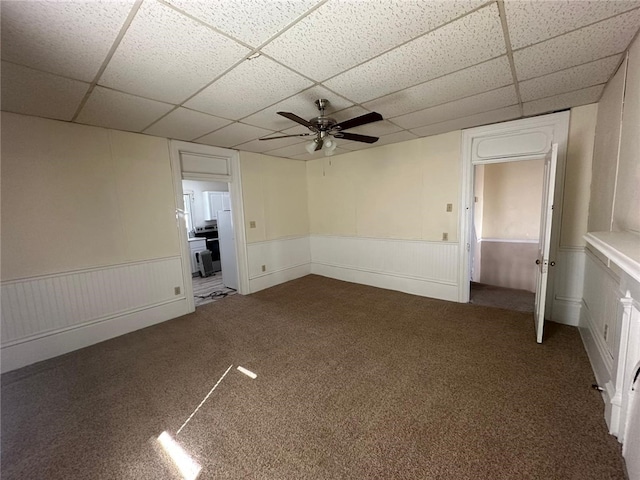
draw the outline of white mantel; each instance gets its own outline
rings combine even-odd
[[[623,444],[628,427],[627,422],[632,383],[636,368],[640,361],[640,235],[630,232],[591,232],[584,236],[589,249],[598,253],[591,258],[592,268],[587,268],[587,274],[598,278],[585,278],[585,285],[591,282],[603,285],[602,291],[585,289],[584,305],[589,307],[581,321],[581,333],[599,384],[604,387],[605,417],[611,431]],[[602,333],[599,328],[605,322],[616,336],[609,339],[609,343],[602,341]]]
[[[584,236],[585,240],[597,250],[618,266],[633,279],[640,283],[640,235],[630,232],[591,232]]]

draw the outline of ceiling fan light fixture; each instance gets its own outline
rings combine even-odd
[[[305,147],[306,151],[310,154],[313,154],[316,148],[316,141],[314,138],[314,140],[305,145]]]
[[[335,139],[329,139],[325,141],[324,150],[323,148],[325,156],[332,156],[334,153],[337,147],[337,143]]]

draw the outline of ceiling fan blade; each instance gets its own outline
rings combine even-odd
[[[347,140],[362,142],[371,144],[377,142],[379,139],[379,137],[376,137],[364,135],[345,132],[339,132],[333,135],[337,138],[341,138]]]
[[[286,138],[293,137],[298,137],[309,136],[313,134],[311,133],[305,133],[303,134],[285,135],[273,137],[264,138],[260,138],[257,140],[269,140]]]
[[[311,129],[312,130],[316,131],[316,127],[311,123],[304,119],[292,113],[288,112],[277,112],[278,114],[295,122],[305,126]]]
[[[383,120],[382,115],[376,112],[370,112],[370,113],[341,122],[332,127],[332,129],[337,129],[342,131],[360,126],[374,122]]]

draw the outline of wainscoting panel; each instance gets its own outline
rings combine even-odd
[[[165,314],[162,306],[185,301],[180,257],[166,258],[43,276],[5,282],[1,284],[2,316],[1,322],[2,336],[2,372],[114,337],[185,313],[174,305]],[[135,320],[112,328],[101,326],[101,333],[79,341],[74,340],[64,341],[52,338],[64,333],[70,339],[69,332],[92,325],[126,317],[135,314]],[[141,312],[154,309],[151,324]],[[37,350],[25,345],[36,340],[40,346]],[[56,346],[50,348],[42,343],[46,338]],[[176,296],[175,287],[181,290]],[[29,356],[23,353],[29,349]]]
[[[253,293],[272,286],[310,274],[310,266],[311,258],[309,236],[298,237],[286,238],[253,243],[247,245],[250,292]],[[265,271],[261,271],[264,264]]]
[[[457,243],[367,238],[311,235],[311,244],[312,272],[329,277],[436,298],[457,301],[458,290],[457,277],[459,252]]]
[[[619,295],[618,297],[619,281],[598,257],[592,254],[590,250],[585,250],[585,277],[582,307],[580,311],[580,332],[598,384],[604,388],[603,394],[605,405],[605,418],[611,430],[618,428],[611,423],[612,419],[614,406],[612,402],[616,393],[613,351],[610,346],[614,339],[618,315]]]
[[[580,321],[580,312],[582,305],[584,275],[585,263],[585,252],[583,247],[560,247],[556,255],[556,261],[555,272],[554,289],[551,320],[555,322],[574,326],[578,326]]]

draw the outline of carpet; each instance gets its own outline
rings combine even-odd
[[[531,314],[436,300],[311,275],[248,296],[234,295],[200,308],[194,313],[9,373],[2,376],[1,466],[3,479],[139,479],[182,478],[156,440],[166,430],[201,467],[200,479],[363,479],[625,479],[620,444],[606,432],[601,395],[589,387],[595,380],[576,328],[549,323],[544,344],[536,344]],[[193,413],[230,365],[231,369],[197,411]],[[258,374],[255,380],[235,369],[238,365]]]

